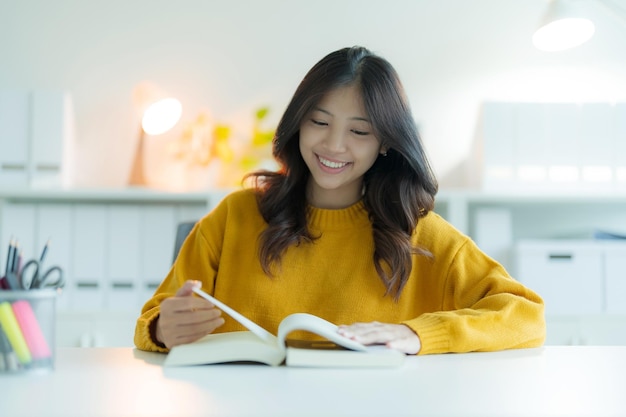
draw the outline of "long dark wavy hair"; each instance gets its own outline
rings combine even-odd
[[[249,174],[255,184],[259,209],[268,226],[261,234],[259,256],[262,267],[266,274],[272,276],[272,267],[280,265],[281,256],[288,247],[314,241],[318,237],[312,235],[307,226],[306,186],[310,173],[299,151],[299,131],[301,122],[326,93],[339,87],[354,85],[358,86],[374,133],[386,150],[386,156],[379,155],[372,167],[365,174],[363,200],[372,224],[375,249],[372,255],[375,267],[389,294],[397,300],[408,279],[412,266],[412,255],[433,256],[426,250],[412,245],[411,236],[420,218],[433,209],[438,184],[426,155],[402,85],[395,70],[389,62],[362,47],[352,47],[338,50],[329,54],[312,67],[298,86],[279,123],[273,141],[273,154],[280,166],[279,171],[260,171]]]

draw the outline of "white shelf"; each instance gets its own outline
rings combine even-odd
[[[4,187],[0,189],[0,200],[57,201],[96,201],[119,202],[159,202],[182,203],[206,203],[216,195],[225,194],[229,190],[215,190],[211,192],[170,192],[138,187],[128,188],[14,188]]]
[[[157,282],[165,276],[172,255],[174,228],[177,221],[198,218],[217,204],[230,190],[213,190],[202,192],[174,193],[142,188],[53,189],[0,188],[0,245],[8,241],[6,225],[15,226],[11,216],[25,224],[34,241],[29,253],[40,249],[48,234],[41,231],[42,226],[65,230],[60,221],[51,221],[46,213],[57,213],[73,232],[66,237],[66,249],[61,251],[61,240],[50,254],[50,262],[66,266],[70,274],[80,266],[73,257],[77,250],[73,241],[92,228],[79,223],[81,210],[97,208],[104,210],[104,248],[98,263],[104,265],[98,279],[99,287],[91,295],[97,303],[83,303],[80,309],[66,302],[78,293],[89,295],[89,289],[68,288],[67,297],[58,304],[59,343],[64,346],[88,345],[107,346],[128,345],[132,343],[132,331],[142,303],[146,301]],[[442,189],[436,197],[435,210],[460,230],[476,240],[481,248],[499,260],[495,251],[524,239],[580,238],[597,228],[620,232],[626,230],[626,191],[604,190],[571,190],[549,191],[509,190],[505,192],[482,192],[478,190]],[[611,333],[626,334],[626,315],[574,315],[564,317],[548,317],[548,343],[595,344],[625,343],[621,337],[610,338]],[[127,263],[139,258],[139,265],[132,264],[136,276],[122,277],[108,265],[112,256],[121,256],[114,241],[127,232],[138,242],[135,254],[121,260]],[[123,287],[113,285],[116,281],[130,282],[140,283],[126,293]],[[88,281],[87,277],[77,277],[77,282]],[[113,229],[107,224],[120,221]],[[506,259],[501,262],[511,271]],[[489,213],[499,214],[491,219]]]
[[[622,202],[626,203],[626,189],[621,190],[613,189],[575,189],[564,188],[560,189],[513,189],[498,191],[486,191],[467,189],[441,189],[437,195],[437,200],[447,201],[454,200],[462,200],[474,203],[499,202],[582,202],[586,201],[617,202]]]

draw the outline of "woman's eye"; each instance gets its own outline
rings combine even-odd
[[[327,126],[327,123],[320,120],[312,119],[311,118],[312,123],[319,126]]]
[[[370,134],[368,133],[370,132],[358,130],[354,129],[350,130],[356,135],[363,136]]]

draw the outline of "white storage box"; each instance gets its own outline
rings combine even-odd
[[[517,243],[514,250],[515,276],[522,283],[535,291],[544,299],[547,315],[592,314],[603,312],[604,307],[603,268],[603,246],[602,242],[584,240],[524,240]]]

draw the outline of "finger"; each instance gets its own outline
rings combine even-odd
[[[405,339],[401,339],[388,342],[386,346],[391,349],[397,350],[404,353],[413,355],[419,353],[421,346],[421,342],[418,337],[417,339],[411,338],[407,338]]]
[[[181,326],[199,324],[213,320],[221,316],[221,311],[215,308],[208,309],[197,309],[185,311],[177,312],[176,321],[177,325]]]
[[[356,323],[349,325],[342,325],[338,326],[338,333],[344,336],[352,339],[361,338],[365,335],[374,331],[378,331],[385,325],[381,323],[377,322],[370,322],[368,323]]]
[[[224,324],[224,320],[221,316],[221,311],[214,308],[206,311],[185,312],[172,314],[166,318],[161,316],[158,323],[159,329],[158,334],[164,336],[159,338],[168,348],[178,344],[188,343],[214,331],[217,328]]]
[[[183,285],[177,292],[175,296],[177,297],[181,297],[190,296],[193,294],[193,290],[194,288],[198,288],[202,285],[199,281],[195,280],[187,280]]]
[[[353,339],[367,345],[376,344],[385,344],[388,348],[400,351],[407,354],[417,354],[421,349],[421,342],[418,335],[411,329],[405,325],[373,323],[367,323],[354,326],[345,326],[352,327],[354,334]]]
[[[191,328],[185,329],[188,331],[183,331],[179,332],[175,335],[170,347],[176,345],[180,344],[191,343],[211,333],[216,329],[225,323],[223,318],[220,317],[216,319],[209,322],[203,323],[203,325],[195,326]]]
[[[399,337],[398,330],[394,325],[373,322],[371,323],[356,323],[353,325],[342,327],[339,333],[354,340],[364,344],[385,344]]]
[[[197,297],[185,296],[176,296],[164,299],[161,303],[161,314],[165,315],[170,313],[174,313],[186,311],[203,310],[213,309],[214,305],[208,301]]]
[[[215,306],[210,302],[206,300],[200,298],[192,297],[174,297],[169,300],[168,307],[171,311],[176,312],[195,311],[212,310],[216,310]]]

